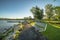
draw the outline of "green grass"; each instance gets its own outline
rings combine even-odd
[[[49,23],[56,26],[60,28],[60,22],[59,24],[53,23]]]
[[[48,24],[47,27],[46,31],[42,33],[49,39],[47,40],[60,40],[60,29],[55,27],[53,27],[53,26]]]

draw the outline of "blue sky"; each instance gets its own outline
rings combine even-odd
[[[50,3],[51,4],[55,5],[56,6],[60,6],[60,0],[56,0],[55,2],[52,0],[0,0],[0,18],[21,18],[30,16],[34,17],[33,16],[30,10],[31,8],[36,6],[36,5],[42,9],[43,8],[44,10],[45,5]]]

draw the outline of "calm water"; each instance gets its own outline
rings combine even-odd
[[[4,32],[11,27],[12,27],[20,22],[22,22],[22,20],[0,20],[0,33],[3,33]]]
[[[0,37],[1,35],[1,34],[5,32],[10,28],[14,28],[14,25],[16,25],[20,23],[20,22],[24,22],[24,20],[0,20]],[[12,38],[13,34],[14,34],[16,33],[13,32],[9,33],[8,37],[7,35],[6,38],[3,39],[7,40],[14,40],[12,39],[13,37]]]

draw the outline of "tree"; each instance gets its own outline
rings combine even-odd
[[[29,19],[27,18],[29,17],[24,17],[25,20]]]
[[[60,19],[60,6],[57,6],[54,8],[56,16],[58,19],[59,21]]]
[[[54,9],[56,14],[60,15],[60,6],[56,6]]]
[[[43,9],[40,9],[40,8],[36,6],[37,7],[32,7],[31,12],[32,12],[35,19],[41,20],[43,17]]]
[[[45,12],[49,20],[53,15],[53,8],[52,4],[47,4],[45,7]]]
[[[29,15],[29,19],[32,19],[31,15],[30,17]]]

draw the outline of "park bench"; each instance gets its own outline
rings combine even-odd
[[[38,29],[40,33],[41,32],[46,31],[47,25],[46,23],[40,22],[35,22],[35,27],[37,31]]]

